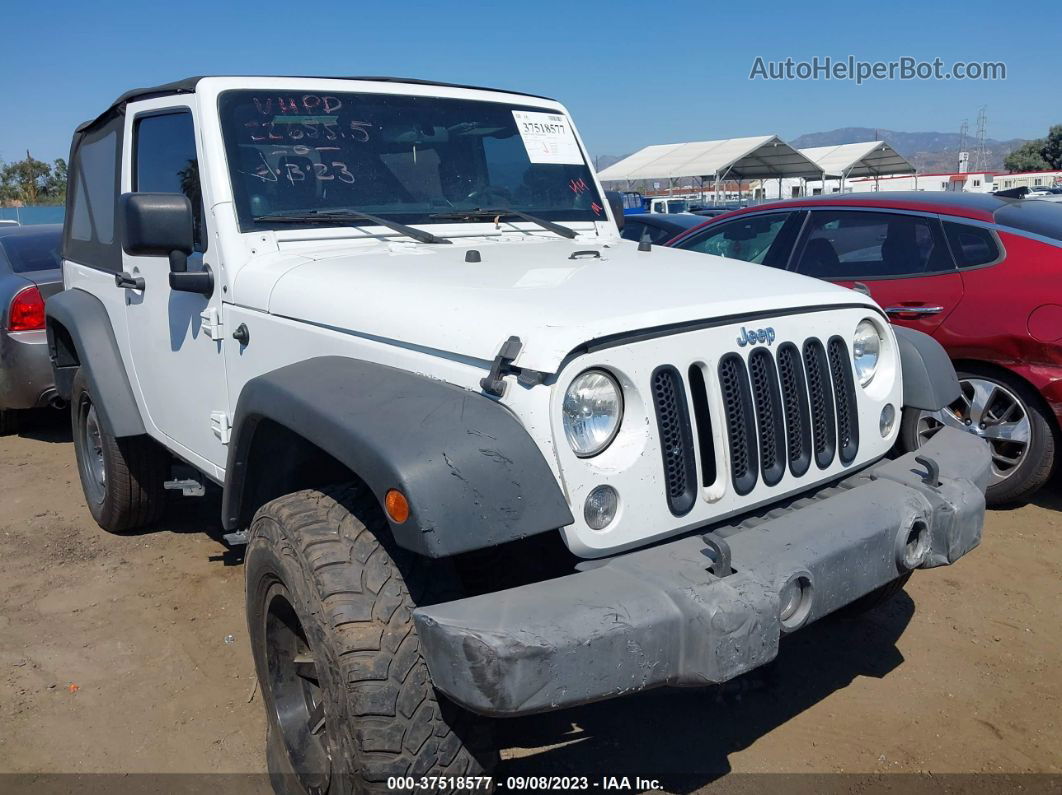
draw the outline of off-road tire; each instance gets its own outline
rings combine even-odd
[[[853,618],[860,616],[884,604],[892,599],[902,591],[912,575],[912,572],[908,571],[897,578],[881,586],[839,609],[838,614],[844,617]]]
[[[1053,419],[1050,412],[1033,388],[1020,378],[992,369],[980,370],[972,368],[957,371],[958,379],[971,378],[997,382],[1017,396],[1030,421],[1030,441],[1024,459],[1010,476],[998,483],[989,485],[986,491],[986,503],[989,508],[1002,508],[1013,507],[1025,503],[1050,479],[1055,464],[1057,445]],[[900,442],[905,451],[914,451],[918,446],[917,423],[921,412],[905,409],[901,423]]]
[[[432,687],[411,614],[417,605],[458,597],[458,580],[444,562],[429,561],[397,547],[374,495],[362,485],[348,484],[292,493],[260,507],[252,521],[245,556],[247,607],[250,641],[268,714],[267,760],[273,785],[279,792],[388,793],[388,776],[474,776],[488,774],[497,760],[487,722],[451,704]],[[300,718],[324,707],[320,744],[310,749],[292,733],[290,717],[281,722],[277,696],[290,707],[290,677],[282,674],[280,646],[267,627],[275,626],[278,600],[289,619],[293,611],[305,649],[300,660],[312,659],[314,696],[296,691]],[[319,759],[322,769],[296,764],[296,760]]]
[[[80,369],[73,379],[71,409],[73,440],[80,478],[90,512],[101,528],[112,533],[124,533],[148,526],[158,521],[164,511],[166,502],[164,483],[169,472],[170,458],[167,452],[148,436],[115,438],[98,425],[99,454],[87,444],[85,430],[88,411],[93,406],[93,398]],[[89,457],[101,455],[105,481],[100,485],[93,477]]]
[[[11,435],[17,433],[19,426],[19,414],[14,410],[0,410],[0,436]]]

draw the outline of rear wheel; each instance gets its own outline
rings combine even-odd
[[[485,722],[447,702],[432,687],[411,614],[417,604],[458,596],[456,579],[449,572],[395,546],[374,496],[360,484],[297,492],[274,500],[259,509],[252,523],[245,559],[249,632],[258,678],[263,690],[268,722],[267,755],[273,787],[284,793],[387,792],[389,776],[481,776],[497,762]]]
[[[94,519],[103,529],[113,533],[127,532],[150,524],[158,520],[165,506],[164,482],[169,470],[170,460],[168,454],[153,440],[146,436],[115,438],[105,430],[85,379],[79,370],[73,381],[71,405],[73,439],[79,474],[88,507]]]
[[[1055,439],[1050,418],[1034,390],[1026,383],[1015,377],[993,372],[960,371],[958,375],[961,389],[960,398],[947,407],[937,412],[923,411],[905,412],[900,434],[907,450],[917,449],[945,426],[976,434],[987,441],[992,450],[992,472],[985,499],[990,507],[1000,507],[1022,502],[1030,497],[1050,478],[1055,458]]]

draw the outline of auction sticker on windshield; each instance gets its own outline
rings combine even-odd
[[[526,150],[531,163],[568,164],[582,165],[584,161],[573,131],[567,118],[563,115],[538,112],[514,111],[513,115]]]

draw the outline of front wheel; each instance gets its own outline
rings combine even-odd
[[[990,445],[992,455],[991,478],[985,495],[988,507],[1003,507],[1025,501],[1050,478],[1055,458],[1055,440],[1050,419],[1033,389],[1023,381],[1011,376],[964,371],[958,373],[961,395],[955,402],[939,411],[905,411],[901,427],[901,438],[904,448],[909,451],[917,449],[944,427],[951,427],[978,435]]]
[[[468,777],[485,775],[496,761],[485,722],[447,702],[432,686],[411,614],[416,604],[456,596],[456,580],[445,570],[395,546],[374,495],[360,484],[297,492],[271,501],[257,512],[251,526],[245,560],[249,634],[259,682],[262,686],[268,721],[267,760],[274,788],[283,793],[392,792],[394,777],[419,776]]]

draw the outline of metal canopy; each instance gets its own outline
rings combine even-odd
[[[913,174],[917,169],[885,141],[873,141],[832,146],[808,148],[799,150],[802,154],[815,163],[819,171],[825,173],[827,177],[839,178],[854,177],[869,177],[900,174]]]
[[[688,178],[693,177],[739,180],[755,178],[788,177],[822,178],[823,169],[775,135],[720,140],[649,146],[599,172],[598,177],[603,181]]]

